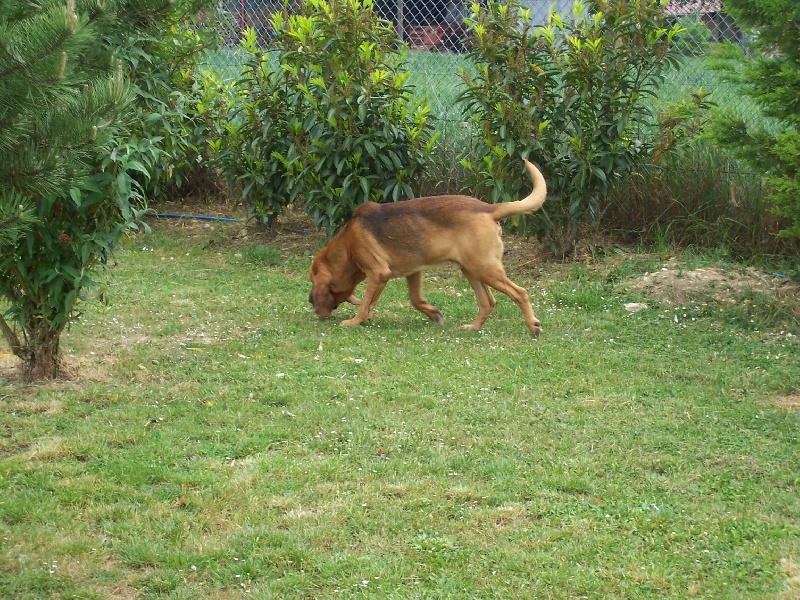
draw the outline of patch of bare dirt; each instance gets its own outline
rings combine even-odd
[[[3,381],[19,382],[21,379],[19,375],[19,370],[20,362],[18,358],[12,354],[0,352],[0,382]]]
[[[55,383],[67,381],[78,383],[87,382],[110,383],[114,379],[108,374],[107,367],[114,362],[113,356],[79,356],[64,354],[61,358],[60,374]],[[22,362],[14,355],[0,352],[0,382],[6,381],[16,384],[24,384],[21,369]],[[50,385],[49,381],[42,385]]]
[[[783,592],[779,594],[778,598],[782,600],[787,600],[800,598],[800,564],[788,559],[781,559],[781,570],[786,578],[785,587]]]
[[[726,269],[719,267],[703,267],[695,269],[688,269],[672,260],[659,271],[645,274],[634,281],[633,287],[645,292],[659,302],[668,304],[685,303],[700,299],[712,298],[725,299],[736,299],[741,298],[751,291],[759,292],[778,298],[782,296],[797,296],[798,290],[796,286],[789,285],[784,278],[779,278],[750,267],[743,270]]]
[[[775,403],[779,407],[792,410],[800,410],[800,395],[790,395],[778,397]]]

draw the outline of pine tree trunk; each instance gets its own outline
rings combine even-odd
[[[22,342],[15,332],[0,314],[0,329],[13,354],[22,360],[22,373],[24,380],[30,382],[52,380],[58,376],[60,368],[60,340],[61,330],[53,330],[46,326],[42,327],[28,327],[26,331],[26,343]]]
[[[61,330],[55,331],[45,327],[33,333],[29,350],[29,359],[23,363],[23,376],[26,381],[43,381],[55,379],[59,375],[60,359],[60,340]]]

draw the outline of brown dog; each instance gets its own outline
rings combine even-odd
[[[468,196],[449,196],[427,197],[386,204],[367,202],[358,207],[353,216],[313,260],[310,270],[312,288],[309,299],[317,315],[325,319],[344,301],[359,304],[353,293],[360,281],[367,280],[367,290],[355,318],[343,321],[340,325],[359,325],[371,318],[379,296],[390,279],[406,276],[412,305],[438,324],[444,323],[441,312],[421,297],[422,270],[449,261],[458,265],[474,290],[479,308],[477,318],[464,328],[478,330],[487,319],[496,303],[489,287],[508,295],[522,311],[527,325],[533,335],[541,333],[540,322],[536,319],[526,291],[508,279],[502,263],[503,246],[499,221],[504,218],[537,210],[543,205],[547,193],[545,180],[539,170],[526,160],[525,165],[534,184],[533,192],[523,200],[492,205]]]

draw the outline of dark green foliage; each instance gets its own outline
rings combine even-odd
[[[139,178],[148,199],[157,200],[195,192],[202,195],[216,188],[213,184],[216,176],[209,162],[209,145],[218,139],[223,127],[230,96],[217,79],[198,70],[198,64],[207,49],[215,48],[220,42],[219,34],[207,24],[213,23],[218,27],[226,27],[226,21],[216,0],[179,0],[155,2],[151,0],[143,4],[128,2],[119,16],[128,24],[114,41],[119,56],[130,71],[136,97],[136,118],[131,131],[132,145],[148,172]]]
[[[35,221],[32,208],[27,200],[20,195],[9,194],[0,201],[0,256],[11,251],[22,236],[30,227]],[[18,202],[15,207],[15,197]]]
[[[474,37],[474,44],[468,54],[475,68],[461,72],[467,89],[457,99],[482,135],[481,146],[476,151],[478,158],[474,163],[466,158],[462,163],[474,175],[467,184],[473,193],[483,196],[493,203],[514,200],[526,195],[530,185],[521,168],[521,159],[527,158],[543,165],[556,153],[546,129],[551,128],[550,118],[561,99],[558,93],[558,72],[550,59],[550,54],[527,18],[521,19],[519,4],[489,3],[487,9],[474,13],[469,25]]]
[[[371,0],[309,0],[302,5],[300,13],[288,17],[278,13],[272,19],[277,50],[274,57],[256,54],[250,64],[246,76],[247,100],[242,128],[236,131],[231,156],[241,156],[242,161],[227,161],[229,176],[240,181],[258,211],[269,216],[302,196],[306,212],[331,235],[348,219],[357,206],[366,201],[397,200],[414,196],[411,185],[425,168],[433,140],[426,104],[413,100],[403,55],[390,25],[375,16]],[[234,171],[237,162],[242,171]],[[249,49],[255,50],[252,38]]]
[[[372,0],[308,0],[303,15],[294,16],[284,23],[275,20],[278,39],[285,42],[286,53],[280,58],[294,96],[291,100],[301,111],[290,124],[290,133],[300,143],[304,189],[304,208],[318,227],[324,226],[330,236],[349,218],[357,206],[366,201],[397,200],[415,196],[411,186],[426,165],[432,140],[427,103],[413,101],[402,51],[398,50],[394,30],[372,12]]]
[[[484,136],[480,165],[469,165],[477,177],[501,191],[492,193],[491,200],[507,200],[519,195],[518,185],[509,187],[503,174],[518,171],[521,157],[529,156],[542,164],[552,193],[537,229],[544,229],[559,255],[570,251],[582,222],[598,225],[609,186],[660,152],[651,101],[666,69],[677,65],[671,49],[672,39],[683,30],[679,26],[666,25],[661,2],[611,0],[576,3],[573,18],[568,20],[553,12],[544,28],[532,31],[526,12],[513,2],[503,5],[490,3],[485,11],[477,6],[469,25],[476,42],[469,54],[477,74],[464,73],[467,89],[460,98]]]
[[[724,5],[737,19],[738,24],[753,26],[752,37],[757,54],[754,58],[738,51],[730,72],[742,86],[743,91],[757,101],[767,117],[773,118],[776,125],[769,129],[751,124],[741,117],[720,114],[713,130],[715,140],[727,146],[766,176],[774,190],[774,213],[785,219],[786,226],[780,234],[800,239],[800,93],[800,37],[796,34],[800,28],[800,4],[793,0],[730,0]]]
[[[105,265],[128,228],[134,227],[138,212],[131,203],[151,181],[158,185],[163,156],[196,158],[173,139],[165,151],[156,144],[167,138],[146,133],[153,121],[143,109],[136,119],[133,110],[134,94],[126,76],[129,70],[140,77],[139,100],[158,103],[157,93],[173,94],[175,78],[187,75],[199,44],[194,34],[181,37],[179,23],[205,2],[154,0],[46,0],[35,3],[16,1],[0,4],[0,235],[3,245],[0,255],[0,287],[4,300],[0,329],[13,352],[24,361],[25,376],[31,379],[50,378],[59,372],[59,335],[79,311],[79,300],[101,295],[93,279],[95,268]]]
[[[143,168],[118,148],[117,141],[129,121],[131,94],[120,64],[113,58],[113,48],[105,42],[116,33],[116,6],[106,6],[101,3],[52,0],[31,4],[27,2],[3,3],[0,11],[0,207],[6,216],[15,210],[28,225],[5,241],[0,257],[0,289],[6,305],[0,319],[0,329],[13,352],[24,360],[26,376],[31,379],[50,378],[58,373],[60,334],[76,313],[77,301],[93,289],[92,268],[105,262],[135,216],[128,201],[134,191],[130,172]]]
[[[296,200],[303,186],[299,178],[301,163],[297,155],[299,148],[289,136],[289,114],[295,107],[290,101],[286,75],[270,53],[262,53],[258,47],[256,31],[251,28],[245,31],[242,46],[250,58],[245,65],[241,85],[242,104],[234,118],[224,122],[225,134],[212,146],[216,153],[216,163],[227,177],[230,188],[239,191],[242,197],[249,205],[253,216],[269,224],[273,223],[282,210]]]

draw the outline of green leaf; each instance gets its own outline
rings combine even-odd
[[[359,183],[365,199],[369,199],[370,195],[370,186],[368,181],[366,177],[359,177]]]
[[[604,183],[606,183],[607,182],[606,173],[600,168],[596,166],[592,166],[591,169],[595,176],[599,179]]]
[[[82,201],[81,192],[79,188],[72,187],[69,191],[70,196],[74,203],[75,203],[76,207],[80,208]]]
[[[75,289],[68,291],[64,299],[64,306],[63,311],[65,316],[70,314],[73,310],[78,297],[78,291]]]

